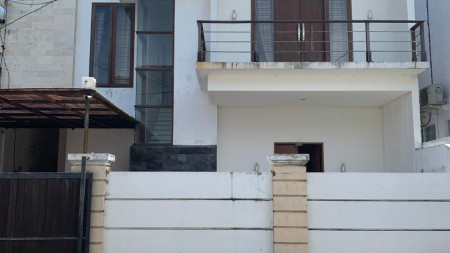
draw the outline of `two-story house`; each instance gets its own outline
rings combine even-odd
[[[57,88],[82,88],[81,77],[92,76],[97,79],[97,91],[126,113],[135,116],[140,123],[135,129],[95,129],[90,132],[90,151],[111,151],[122,159],[119,170],[129,170],[150,171],[252,171],[256,168],[267,172],[266,155],[270,153],[308,153],[312,156],[311,171],[415,172],[414,150],[421,146],[421,134],[417,75],[428,68],[427,57],[423,49],[423,23],[414,21],[414,5],[408,1],[384,2],[328,0],[324,1],[175,1],[163,0],[120,1],[68,1],[60,0],[6,28],[4,60],[9,68],[9,76],[3,71],[2,88],[40,87]],[[64,171],[66,154],[77,150],[81,145],[82,131],[65,127],[54,131],[53,149],[59,147],[58,170]],[[8,19],[20,16],[21,5],[10,1]],[[11,134],[5,138],[6,146],[18,140]]]
[[[115,154],[88,155],[94,167],[92,198],[90,238],[91,252],[316,252],[445,252],[449,247],[449,176],[442,174],[421,174],[417,152],[422,146],[422,130],[419,97],[419,75],[429,69],[425,21],[415,19],[415,2],[411,0],[161,0],[62,0],[43,2],[28,0],[5,1],[5,23],[0,25],[1,58],[0,121],[0,172],[79,172],[82,147],[85,142],[88,152]],[[62,199],[68,188],[57,188],[48,181],[50,196]],[[83,77],[95,77],[96,90],[84,89]],[[90,108],[89,135],[83,132],[86,107]],[[17,208],[39,205],[39,193]],[[14,211],[6,210],[6,214],[19,224],[26,224]],[[0,186],[14,194],[15,184],[7,181]],[[81,225],[78,242],[88,241]],[[63,205],[58,210],[60,221],[67,208]],[[274,153],[298,156],[269,156]],[[14,196],[8,203],[19,203]]]

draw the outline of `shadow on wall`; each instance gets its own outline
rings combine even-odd
[[[58,165],[58,151],[59,129],[25,129],[18,128],[14,129],[5,129],[4,136],[4,150],[2,162],[3,168],[2,172],[56,172]]]

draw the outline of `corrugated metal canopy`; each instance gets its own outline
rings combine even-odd
[[[11,128],[84,128],[85,97],[88,95],[92,96],[90,104],[90,128],[133,128],[138,122],[94,90],[84,89],[0,89],[0,127]]]

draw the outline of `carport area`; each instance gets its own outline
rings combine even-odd
[[[66,152],[74,152],[81,153],[83,149],[83,131],[86,106],[86,97],[90,96],[89,114],[90,142],[88,146],[106,150],[112,148],[117,154],[117,149],[125,149],[120,153],[127,153],[133,141],[133,129],[138,122],[131,116],[127,114],[94,90],[86,89],[9,89],[0,91],[0,172],[47,172],[66,171]],[[88,152],[97,152],[89,147]]]

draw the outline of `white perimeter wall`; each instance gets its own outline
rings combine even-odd
[[[110,253],[128,252],[205,253],[215,252],[222,253],[273,252],[273,242],[272,177],[270,173],[219,173],[111,172],[107,179],[107,195],[105,209],[104,251]],[[308,219],[309,253],[334,253],[338,252],[353,253],[404,253],[446,253],[450,247],[450,174],[446,173],[411,174],[407,173],[309,173],[307,182],[308,192]]]
[[[111,165],[111,171],[129,171],[129,163],[130,147],[134,142],[134,129],[89,129],[88,152],[101,153],[109,153],[115,155],[117,161]],[[66,158],[69,153],[82,153],[84,133],[84,129],[60,129],[60,166],[64,166],[65,171],[70,171],[70,165]]]
[[[308,191],[308,209],[309,253],[334,253],[338,252],[353,253],[404,253],[441,253],[448,252],[450,248],[450,206],[450,174],[366,174],[354,173],[350,174],[336,173],[313,174],[309,172],[307,181]]]
[[[113,172],[108,175],[107,196],[105,210],[104,252],[113,253],[143,252],[186,253],[246,253],[250,252],[267,253],[273,253],[273,240],[272,177],[270,173],[175,173],[133,172]]]
[[[380,108],[354,108],[350,109],[340,108],[316,108],[312,109],[300,108],[219,108],[218,133],[218,171],[252,171],[256,162],[262,171],[269,171],[270,167],[266,159],[267,155],[274,153],[274,142],[324,142],[324,158],[325,172],[336,172],[340,170],[341,163],[345,163],[348,172],[378,172],[383,171],[383,145],[382,116]]]

